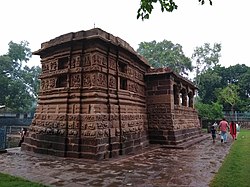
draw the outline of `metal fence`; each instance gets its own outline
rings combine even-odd
[[[4,128],[0,128],[0,151],[5,149],[6,147],[6,129]]]
[[[229,112],[224,112],[224,114],[225,118],[229,121],[237,121],[235,122],[239,121],[243,121],[241,122],[248,121],[249,123],[250,119],[250,113],[248,112],[233,112],[235,113]]]

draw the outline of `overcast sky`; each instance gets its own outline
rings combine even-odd
[[[6,54],[8,47],[8,43],[11,41],[18,43],[22,40],[26,40],[30,43],[29,47],[34,51],[38,50],[42,43],[61,35],[70,32],[76,32],[82,30],[87,30],[98,27],[112,34],[121,38],[130,44],[136,50],[140,42],[149,42],[155,40],[159,42],[165,39],[181,45],[186,56],[190,57],[197,46],[201,46],[205,43],[221,43],[222,47],[220,64],[227,67],[230,65],[243,64],[250,66],[250,57],[249,53],[250,35],[249,21],[250,15],[250,1],[244,0],[213,0],[213,6],[210,6],[207,0],[204,6],[199,5],[198,0],[175,0],[179,8],[171,13],[166,12],[162,13],[158,4],[156,5],[149,20],[142,21],[136,19],[138,7],[139,9],[140,0],[21,0],[2,0],[0,3],[0,18],[1,22],[0,37],[0,54]],[[33,56],[27,65],[40,65],[40,58]]]

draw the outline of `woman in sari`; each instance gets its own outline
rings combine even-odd
[[[230,133],[234,141],[235,140],[236,140],[237,131],[236,124],[234,121],[231,121],[230,126]]]

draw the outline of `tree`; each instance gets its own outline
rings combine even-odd
[[[172,0],[141,0],[139,10],[138,8],[137,15],[137,19],[141,18],[142,20],[147,19],[149,19],[149,16],[154,8],[153,4],[155,4],[159,3],[161,7],[161,11],[164,12],[164,11],[171,12],[178,8],[177,4]],[[197,1],[201,3],[202,6],[205,2],[205,0],[199,0]],[[212,5],[212,0],[209,0],[210,5]]]
[[[195,102],[195,107],[197,110],[199,115],[202,119],[211,120],[221,119],[223,116],[223,106],[217,102],[213,102],[210,104],[206,104],[199,101],[197,102]]]
[[[250,67],[247,66],[243,64],[242,65],[238,64],[234,65],[236,66],[231,66],[227,68],[218,65],[205,71],[199,75],[200,84],[199,85],[199,91],[198,89],[199,96],[202,102],[206,104],[210,104],[217,101],[219,97],[221,91],[229,85],[232,84],[240,88],[240,89],[237,90],[239,98],[239,100],[235,106],[234,105],[234,110],[241,111],[248,111],[249,109],[250,99],[249,100],[250,94]],[[223,104],[224,110],[231,110],[231,105],[223,100],[219,100]]]
[[[200,75],[199,76],[199,80],[200,80],[198,93],[200,98],[201,98],[201,101],[206,104],[210,104],[217,101],[217,89],[218,89],[222,87],[221,83],[222,77],[215,71],[211,69],[208,70]]]
[[[249,100],[250,94],[250,67],[249,67],[244,64],[236,64],[236,65],[228,67],[229,68],[220,67],[216,67],[215,70],[222,78],[221,81],[221,86],[219,87],[223,88],[227,86],[228,84],[232,84],[236,85],[240,88],[238,91],[239,97],[240,99],[234,109],[238,111],[245,111],[249,110],[250,98]]]
[[[221,48],[221,44],[215,43],[212,48],[209,43],[205,43],[203,46],[197,47],[196,48],[193,53],[191,58],[195,61],[196,65],[195,70],[196,68],[196,73],[195,82],[198,87],[199,87],[200,81],[200,75],[210,68],[212,68],[218,65],[219,63],[220,54]]]
[[[224,101],[224,102],[229,104],[231,107],[231,111],[233,115],[234,112],[234,108],[237,103],[240,100],[238,91],[239,89],[239,87],[237,85],[233,84],[229,84],[228,86],[220,90],[218,97],[219,102],[220,101]]]
[[[180,44],[174,44],[170,41],[164,40],[163,41],[158,43],[155,40],[151,42],[141,42],[139,45],[139,49],[138,47],[137,52],[147,59],[149,63],[151,66],[156,68],[163,67],[169,67],[174,71],[181,74],[186,74],[187,76],[187,71],[192,71],[192,63],[190,59],[184,55],[184,53]]]
[[[38,85],[39,84],[38,77],[41,71],[41,67],[33,67],[29,68],[28,66],[23,65],[28,61],[31,56],[31,51],[29,47],[28,48],[29,43],[27,41],[23,41],[19,44],[15,43],[11,41],[9,45],[8,53],[4,55],[0,56],[0,84],[1,88],[0,95],[0,105],[5,105],[7,110],[11,112],[29,112],[36,99],[37,99]]]

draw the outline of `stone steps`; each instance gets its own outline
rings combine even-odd
[[[162,145],[161,148],[177,149],[185,149],[204,140],[210,137],[210,134],[202,134],[202,135],[195,138],[193,138],[187,141],[180,143],[176,145]]]

